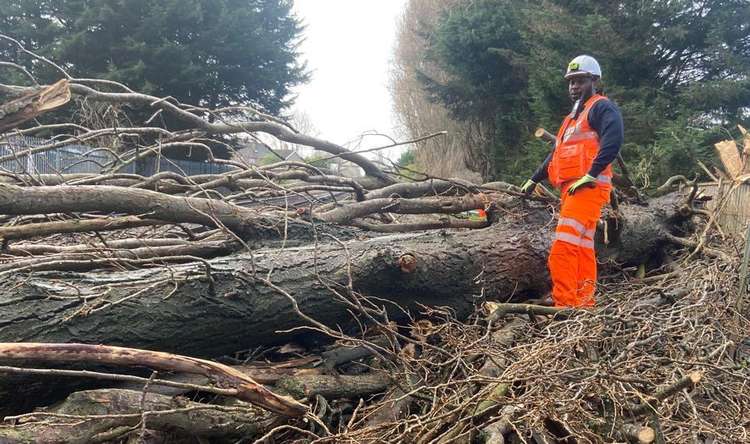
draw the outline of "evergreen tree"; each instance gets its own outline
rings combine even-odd
[[[119,81],[136,90],[160,96],[171,96],[182,102],[212,107],[230,104],[253,103],[276,115],[289,104],[289,89],[307,79],[304,66],[298,60],[299,55],[297,47],[302,29],[299,19],[291,13],[292,0],[9,0],[0,2],[0,29],[29,48],[58,62],[75,77],[103,78]],[[35,65],[34,72],[43,82],[60,78],[46,66]],[[16,50],[6,47],[5,51]]]
[[[719,137],[727,137],[720,127],[731,128],[749,118],[750,104],[750,4],[748,0],[654,1],[537,0],[529,2],[517,0],[478,0],[463,3],[449,11],[430,36],[430,46],[426,56],[452,74],[450,82],[439,82],[424,75],[423,82],[428,94],[451,110],[456,118],[471,122],[478,119],[494,126],[494,135],[485,149],[494,161],[494,176],[513,181],[523,180],[543,158],[548,148],[529,138],[534,128],[540,124],[553,132],[570,106],[563,74],[567,61],[584,52],[598,58],[604,70],[603,85],[605,92],[621,106],[626,124],[625,159],[640,168],[636,168],[644,182],[657,182],[674,173],[693,171],[696,158],[708,159],[712,153],[711,145]]]
[[[449,74],[451,80],[440,82],[423,73],[420,77],[430,98],[444,104],[454,117],[461,120],[481,123],[494,135],[484,157],[492,164],[486,170],[502,173],[506,165],[502,162],[513,157],[521,141],[529,131],[528,99],[527,95],[528,75],[525,61],[528,48],[521,33],[522,27],[520,10],[525,2],[518,0],[501,1],[495,0],[478,0],[454,8],[444,17],[431,37],[427,57],[440,66]]]

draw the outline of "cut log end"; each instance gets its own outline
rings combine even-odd
[[[656,437],[656,433],[652,428],[648,427],[644,427],[637,433],[638,442],[641,444],[649,444],[655,441]]]
[[[699,384],[703,377],[703,372],[697,371],[689,374],[688,377],[690,380],[693,386]]]
[[[640,444],[649,444],[653,443],[656,439],[656,433],[654,429],[650,427],[646,426],[641,426],[630,424],[625,424],[623,428],[625,436],[628,440],[632,442],[636,442]]]
[[[400,256],[398,261],[401,271],[405,273],[411,273],[416,270],[417,262],[417,258],[412,254],[408,253]]]
[[[556,140],[555,136],[550,133],[543,128],[539,127],[540,128],[537,128],[534,134],[536,138],[544,140],[550,142],[554,143]]]

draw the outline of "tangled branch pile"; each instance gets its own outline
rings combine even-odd
[[[354,442],[475,442],[480,438],[490,442],[652,442],[657,438],[665,442],[743,442],[747,440],[748,376],[747,320],[733,310],[738,284],[736,267],[718,260],[700,260],[682,264],[678,271],[643,280],[611,279],[602,291],[599,308],[589,312],[548,316],[504,315],[494,323],[476,322],[469,325],[449,320],[432,324],[424,340],[439,345],[440,350],[423,345],[420,356],[402,356],[407,380],[411,378],[421,390],[401,407],[406,409],[398,419],[373,426],[366,414],[338,437]],[[382,400],[373,410],[391,410],[395,407]],[[494,309],[504,311],[503,304]]]
[[[556,201],[553,196],[522,198],[512,187],[501,183],[479,185],[439,178],[404,182],[399,172],[335,144],[300,134],[281,121],[247,106],[209,110],[135,92],[114,82],[71,78],[60,69],[63,79],[52,87],[0,85],[0,92],[10,97],[1,107],[0,204],[0,276],[0,372],[0,397],[6,420],[0,429],[0,442],[270,442],[742,442],[747,440],[748,321],[739,292],[739,252],[731,241],[713,238],[714,216],[697,206],[696,189],[667,193],[677,181],[670,181],[648,206],[629,204],[626,194],[596,234],[606,275],[594,310],[580,312],[519,303],[542,298],[549,287],[545,267]],[[264,166],[213,156],[218,148],[231,152],[242,137],[254,137],[258,132],[320,150],[354,163],[364,171],[364,177],[345,177],[302,162],[284,161]],[[207,160],[226,166],[227,172],[189,176],[168,170],[149,176],[123,172],[128,166],[146,159],[201,151]],[[29,167],[32,156],[74,144],[89,146],[77,161],[91,161],[93,153],[109,153],[97,173],[41,172]],[[488,210],[488,220],[458,219],[455,214],[480,208]],[[46,137],[45,143],[20,146],[17,141],[32,135]],[[49,61],[19,49],[38,63]]]

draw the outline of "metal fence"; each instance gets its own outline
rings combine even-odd
[[[13,159],[0,161],[0,170],[13,173],[44,174],[99,173],[107,167],[112,165],[115,158],[110,152],[79,144],[72,144],[32,154],[21,154],[33,148],[51,144],[53,141],[41,138],[25,136],[8,136],[0,140],[0,156],[4,157],[14,155]],[[146,158],[128,165],[117,171],[124,173],[134,173],[149,177],[159,172],[168,171],[187,176],[203,174],[219,174],[229,171],[233,167],[213,162],[205,162],[177,159],[170,159],[162,156]]]
[[[185,176],[190,176],[204,174],[220,174],[228,171],[234,168],[227,165],[211,162],[204,162],[166,158],[160,155],[158,158],[152,157],[140,161],[136,164],[132,163],[118,171],[125,173],[134,173],[146,176],[151,176],[159,172],[170,171]]]
[[[0,162],[0,168],[4,171],[15,173],[33,173],[37,174],[56,173],[96,173],[101,172],[104,166],[113,159],[111,154],[93,149],[85,145],[73,144],[32,154],[22,154],[30,149],[41,146],[52,144],[53,141],[34,137],[18,136],[11,136],[0,140],[0,156],[15,156],[15,158]]]

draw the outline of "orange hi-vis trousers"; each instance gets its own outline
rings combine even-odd
[[[595,188],[581,187],[572,195],[567,194],[571,182],[563,185],[561,191],[561,206],[560,215],[548,262],[553,286],[552,297],[556,307],[590,307],[594,305],[594,295],[597,276],[597,266],[594,245],[594,236],[602,208],[609,200],[611,185],[598,183]]]

